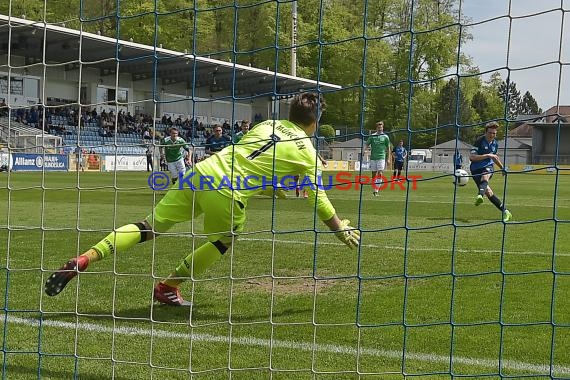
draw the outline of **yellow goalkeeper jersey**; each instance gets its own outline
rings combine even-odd
[[[312,206],[316,208],[320,220],[327,220],[333,217],[336,211],[328,199],[324,190],[317,185],[325,183],[322,177],[322,166],[310,138],[303,129],[293,123],[286,120],[268,120],[257,125],[244,136],[237,144],[225,148],[220,152],[197,164],[195,168],[196,174],[201,177],[200,182],[200,189],[214,189],[226,196],[234,199],[246,205],[249,198],[262,192],[273,186],[284,187],[290,187],[293,181],[293,177],[299,175],[306,185],[308,180],[313,186],[304,187],[309,193],[308,199]]]

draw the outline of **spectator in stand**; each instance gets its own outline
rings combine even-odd
[[[116,117],[115,113],[111,110],[108,115],[108,120],[109,118],[108,124],[110,132],[113,128],[114,129],[116,122]]]
[[[79,122],[79,115],[77,110],[76,112],[73,108],[72,110],[71,108],[70,113],[68,120],[69,120],[68,123],[73,126],[78,126]]]
[[[135,118],[132,116],[130,112],[127,112],[126,117],[125,115],[126,123],[129,125],[134,123],[135,122]]]
[[[36,107],[32,107],[30,111],[29,112],[29,120],[28,118],[29,124],[30,124],[35,127],[39,126],[38,125],[39,117]]]
[[[17,108],[15,113],[16,117],[16,122],[24,123],[25,121],[25,110],[22,108]]]
[[[190,131],[191,129],[191,122],[187,117],[185,120],[181,122],[181,129],[185,130],[186,131]]]
[[[126,123],[126,119],[123,110],[120,110],[117,116],[117,121],[119,129],[123,132],[124,131],[124,127]]]
[[[0,98],[0,116],[7,116],[8,114],[8,110],[7,105],[5,99],[6,98]]]
[[[89,113],[85,110],[82,110],[81,115],[81,120],[84,124],[90,121],[91,117]]]
[[[206,154],[211,156],[219,152],[223,149],[231,144],[231,139],[226,135],[222,135],[222,127],[219,125],[215,125],[213,130],[214,134],[209,137],[206,141],[206,145],[205,150]]]

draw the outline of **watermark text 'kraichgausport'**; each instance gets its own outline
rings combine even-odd
[[[334,189],[342,191],[360,190],[363,185],[370,185],[375,190],[417,190],[417,183],[423,177],[419,175],[397,176],[387,177],[383,175],[372,176],[363,174],[355,174],[344,170],[333,175],[300,176],[286,175],[281,177],[273,176],[259,176],[253,175],[241,176],[237,175],[233,177],[224,176],[218,180],[213,176],[199,174],[195,172],[180,173],[174,188],[180,190],[189,189],[194,191],[201,190],[219,190],[223,189],[236,190],[260,190],[274,189],[293,190],[297,189],[304,190],[329,190]],[[148,178],[148,184],[151,189],[156,191],[165,190],[170,187],[170,178],[166,172],[152,172]]]

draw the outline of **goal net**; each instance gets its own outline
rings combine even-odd
[[[568,1],[458,0],[305,0],[301,1],[143,0],[11,0],[0,3],[0,200],[1,378],[176,379],[377,379],[526,378],[570,379],[570,116]],[[179,290],[192,307],[161,306],[152,299],[155,283],[169,275],[183,258],[206,242],[202,217],[179,224],[157,238],[113,253],[77,275],[58,296],[48,297],[43,285],[68,260],[81,255],[110,232],[143,220],[166,194],[169,171],[161,151],[174,126],[188,144],[187,161],[195,164],[212,154],[210,139],[219,127],[229,146],[238,141],[244,123],[252,127],[265,120],[287,119],[292,96],[308,91],[320,92],[328,103],[316,131],[317,148],[327,165],[322,174],[335,210],[361,232],[360,246],[353,251],[334,238],[300,192],[288,191],[286,199],[259,197],[249,201],[244,231],[219,261],[182,284]],[[499,164],[494,165],[486,192],[469,157],[492,153],[495,145]],[[380,120],[391,145],[378,156],[373,136]],[[456,185],[455,168],[468,170],[467,186]],[[379,194],[373,194],[374,175],[384,176]],[[485,125],[497,122],[497,136],[487,137]],[[391,150],[400,143],[404,153]]]

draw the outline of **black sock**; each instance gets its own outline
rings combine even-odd
[[[504,206],[501,201],[496,195],[492,195],[489,199],[500,211],[504,211]]]
[[[484,180],[480,182],[479,189],[479,195],[483,196],[485,193],[488,186],[488,181]]]

